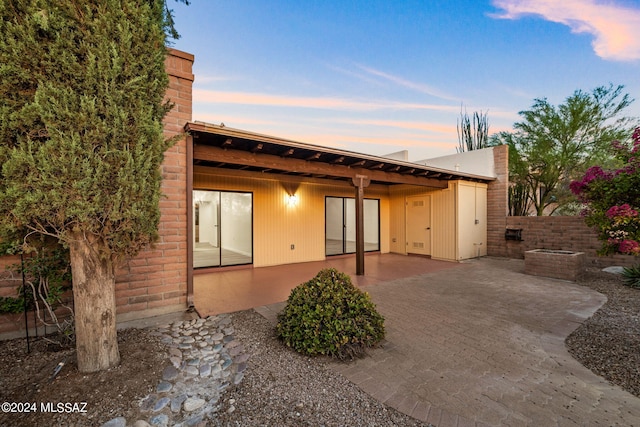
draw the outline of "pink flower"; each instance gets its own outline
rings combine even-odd
[[[612,219],[618,217],[626,218],[630,218],[637,217],[638,213],[636,210],[632,209],[630,205],[626,203],[620,206],[613,206],[606,212],[606,216]]]
[[[619,243],[618,250],[619,252],[629,254],[636,254],[640,253],[640,244],[637,242],[633,240],[623,240],[623,241]]]

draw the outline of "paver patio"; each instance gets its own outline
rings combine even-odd
[[[440,427],[459,426],[535,426],[640,425],[640,399],[607,382],[578,363],[566,350],[563,340],[605,302],[606,298],[593,290],[568,282],[525,275],[523,261],[483,258],[462,264],[458,267],[371,285],[365,288],[386,318],[387,338],[383,346],[370,352],[370,356],[348,364],[336,363],[331,366],[376,399],[407,414]],[[275,313],[282,304],[256,308],[273,322]]]

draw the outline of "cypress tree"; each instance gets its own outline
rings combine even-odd
[[[163,98],[169,81],[164,66],[166,54],[166,4],[160,0],[105,0],[93,2],[66,0],[26,0],[0,3],[0,187],[0,231],[25,230],[54,236],[69,249],[72,269],[78,367],[81,372],[99,371],[120,364],[116,332],[115,269],[157,238],[161,176],[160,167],[164,153],[174,141],[164,139],[162,120],[171,107]]]

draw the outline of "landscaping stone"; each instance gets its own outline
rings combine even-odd
[[[161,379],[156,387],[156,392],[163,395],[150,394],[140,401],[140,411],[154,413],[147,421],[138,420],[143,425],[162,426],[197,426],[215,414],[219,410],[218,403],[220,396],[232,383],[236,385],[242,381],[248,357],[242,344],[234,338],[229,315],[221,315],[203,319],[195,319],[191,321],[178,321],[170,325],[165,325],[157,331],[168,346],[169,365],[164,368]],[[101,427],[123,427],[127,425],[126,419],[119,416]],[[170,330],[172,335],[165,334]]]

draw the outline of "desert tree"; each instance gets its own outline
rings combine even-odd
[[[164,138],[162,121],[171,104],[163,99],[169,81],[164,66],[166,54],[166,32],[174,27],[165,1],[106,0],[95,2],[64,0],[25,0],[18,2],[0,2],[0,161],[0,229],[8,233],[17,230],[53,236],[69,249],[74,301],[77,358],[79,371],[88,372],[106,369],[120,363],[116,331],[115,269],[155,240],[160,216],[161,178],[160,168],[164,152],[175,142]]]
[[[633,102],[629,95],[623,92],[624,86],[599,86],[590,93],[577,90],[561,104],[557,106],[550,104],[546,98],[535,99],[531,109],[519,112],[522,121],[515,123],[513,132],[502,132],[492,135],[490,145],[508,144],[510,152],[510,176],[514,185],[519,186],[538,216],[564,209],[576,201],[569,191],[570,181],[583,173],[590,166],[614,161],[610,148],[610,143],[615,140],[628,140],[638,122],[636,118],[624,116],[625,109]]]

